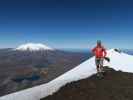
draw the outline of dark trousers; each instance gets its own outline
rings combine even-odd
[[[97,72],[102,72],[103,66],[103,60],[105,59],[101,58],[95,58],[95,63],[97,68]]]

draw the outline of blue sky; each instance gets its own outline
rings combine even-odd
[[[102,40],[103,44],[108,48],[120,48],[133,49],[133,44],[132,46],[133,41],[132,37],[133,37],[133,1],[131,0],[0,0],[0,48],[15,47],[21,44],[29,42],[40,42],[48,45],[55,48],[92,48],[95,44],[96,40]]]

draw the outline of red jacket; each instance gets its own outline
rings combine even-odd
[[[92,49],[92,52],[95,54],[96,58],[101,58],[105,57],[107,53],[104,47],[102,46],[96,46],[96,47]]]

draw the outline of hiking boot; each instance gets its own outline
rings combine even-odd
[[[97,75],[98,78],[100,75],[100,73],[95,74]]]
[[[104,77],[103,73],[100,72],[96,74],[98,78],[102,79]]]

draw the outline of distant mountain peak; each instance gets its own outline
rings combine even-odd
[[[25,43],[27,44],[23,44],[17,47],[15,50],[26,51],[26,50],[33,51],[46,50],[54,50],[54,49],[47,46],[43,44],[39,43]]]

